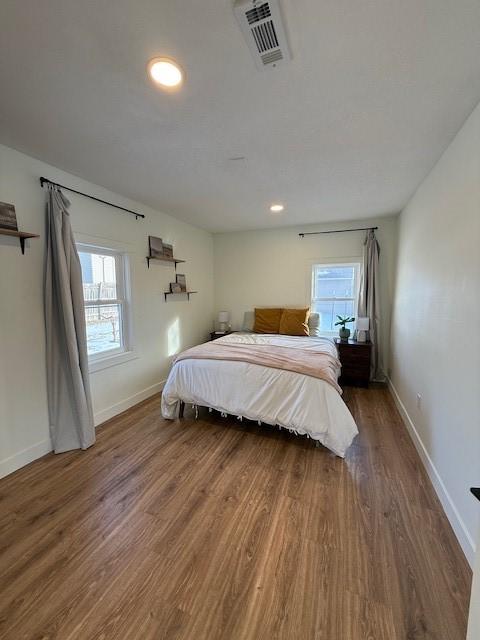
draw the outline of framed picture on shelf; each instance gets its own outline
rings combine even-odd
[[[186,276],[183,274],[176,274],[176,282],[180,287],[182,292],[186,292],[187,289],[186,284]]]
[[[150,257],[160,258],[164,256],[164,247],[162,239],[154,236],[149,236],[149,253]]]
[[[12,204],[0,202],[0,228],[9,229],[9,230],[18,231],[17,219],[16,217],[15,206]]]
[[[181,293],[182,291],[180,284],[176,283],[170,283],[170,289],[171,293]]]
[[[173,258],[173,245],[169,244],[163,243],[163,256],[169,258]]]

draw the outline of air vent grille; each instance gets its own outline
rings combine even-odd
[[[282,53],[280,49],[277,49],[277,50],[266,53],[261,56],[263,64],[266,65],[279,61],[283,59],[283,57]]]
[[[245,14],[249,24],[252,24],[258,22],[271,16],[270,8],[268,3],[264,3],[258,7],[253,8],[245,12]]]
[[[252,27],[252,33],[259,52],[261,53],[278,47],[278,41],[274,25],[272,21],[268,21]]]
[[[251,53],[259,70],[273,69],[284,64],[292,58],[290,53],[280,8],[280,0],[234,0],[234,12]]]

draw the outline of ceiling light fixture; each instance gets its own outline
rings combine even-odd
[[[162,57],[152,59],[148,64],[148,71],[151,78],[155,83],[160,85],[164,88],[169,89],[174,89],[183,83],[184,76],[183,72],[176,62],[168,58]]]
[[[280,204],[272,204],[270,207],[270,211],[274,213],[278,213],[283,211],[284,209],[284,205]]]

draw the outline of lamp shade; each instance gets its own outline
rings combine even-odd
[[[220,311],[218,315],[218,322],[221,323],[228,323],[230,315],[228,311]]]
[[[356,327],[357,331],[368,331],[369,329],[369,318],[367,317],[358,317],[356,323]]]

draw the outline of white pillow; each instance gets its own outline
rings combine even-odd
[[[311,313],[309,317],[308,323],[310,336],[318,337],[319,336],[320,326],[320,320],[321,318],[320,313]]]
[[[310,336],[318,337],[319,333],[320,321],[320,313],[311,313],[309,317],[308,323]],[[252,332],[254,325],[255,315],[253,311],[248,311],[244,313],[244,317],[242,327],[242,331]]]
[[[254,312],[252,311],[248,311],[244,313],[244,317],[242,327],[242,331],[246,331],[251,332],[253,331],[255,316]]]

